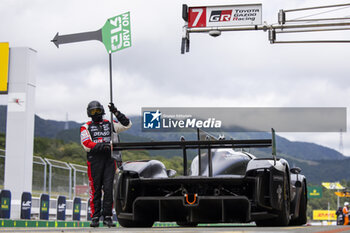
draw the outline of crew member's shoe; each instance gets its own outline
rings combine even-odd
[[[90,227],[99,227],[99,217],[96,217],[92,218],[90,225]]]
[[[112,217],[108,216],[106,217],[104,217],[103,224],[104,225],[110,227],[116,227],[116,224],[113,222]]]

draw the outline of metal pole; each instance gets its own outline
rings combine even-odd
[[[69,198],[72,199],[72,168],[67,164],[69,163],[65,163],[67,167],[69,170]]]
[[[213,176],[212,163],[212,153],[210,148],[208,148],[208,159],[209,165],[208,163],[209,167],[209,177],[212,177]]]
[[[73,175],[74,176],[73,180],[74,184],[73,182],[74,186],[74,190],[73,191],[75,197],[76,195],[76,171],[74,168]]]
[[[49,193],[48,191],[49,196],[51,196],[51,192],[52,178],[52,166],[53,165],[49,164]]]
[[[40,163],[33,161],[33,163],[36,163],[41,165],[42,164],[44,165],[43,183],[43,193],[47,193],[46,192],[47,187],[46,189],[47,169],[47,164],[44,159],[38,156],[33,156],[33,158],[35,158],[41,161],[42,163]]]
[[[316,7],[302,8],[296,9],[284,10],[284,12],[300,11],[307,10],[312,10],[316,9],[329,8],[335,7],[350,6],[349,2],[348,4],[340,4],[334,5],[320,6]]]
[[[208,148],[208,176],[211,177],[213,176],[212,161],[212,154],[210,146]],[[209,141],[210,139],[208,135],[207,134],[206,140]]]
[[[288,29],[305,28],[326,27],[345,26],[349,26],[350,22],[341,22],[339,23],[330,23],[314,24],[310,24],[290,25],[272,25],[248,26],[240,27],[234,26],[222,27],[215,27],[195,28],[187,28],[187,32],[190,33],[196,33],[209,32],[214,30],[223,31],[252,31],[261,30],[265,31],[273,29],[279,29],[283,30]]]
[[[327,27],[344,26],[349,26],[350,24],[350,22],[341,22],[337,23],[335,22],[333,23],[325,23],[313,24],[309,24],[291,25],[271,25],[272,28],[276,29],[280,29],[282,30],[287,29],[304,28],[308,28],[323,27]]]
[[[328,224],[330,221],[330,202],[328,202]]]
[[[272,127],[271,129],[272,141],[272,153],[274,161],[274,165],[276,165],[276,142],[275,131]]]
[[[186,148],[187,147],[183,146],[183,170],[184,168],[183,175],[186,176],[187,176],[187,157]],[[180,139],[181,141],[185,141],[185,139],[182,135]]]
[[[47,191],[47,183],[46,185],[47,181],[47,165],[44,161],[44,193],[48,192]]]
[[[301,19],[297,20],[299,19],[289,20],[285,20],[285,22],[308,22],[321,21],[325,21],[340,20],[350,20],[350,18],[349,17],[346,17],[342,18],[327,18],[311,19]]]
[[[298,30],[278,31],[275,32],[279,34],[284,33],[296,33],[313,32],[318,32],[333,31],[350,30],[350,28],[331,28],[333,29],[327,28],[329,29],[312,29]]]
[[[199,146],[198,148],[198,176],[202,175],[201,174],[201,151]],[[200,141],[200,131],[198,127],[197,130],[197,140]]]
[[[49,188],[48,193],[50,197],[51,195],[51,186],[52,182],[51,184],[52,176],[52,165],[45,157],[45,161],[49,164]]]
[[[338,195],[337,196],[337,210],[338,208],[339,206],[340,208],[340,199]],[[340,183],[338,180],[337,183]],[[339,192],[339,189],[336,191]]]
[[[271,43],[276,44],[289,44],[287,43],[299,44],[306,43],[304,44],[311,43],[350,43],[350,40],[327,40],[315,41],[309,40],[311,41],[275,41]]]
[[[338,195],[337,197],[337,208],[341,207],[340,206],[340,199]],[[336,191],[339,192],[339,190]]]
[[[113,53],[109,52],[109,70],[110,92],[110,101],[112,104],[113,100],[113,95],[112,78],[112,54]],[[110,115],[111,123],[111,143],[113,140],[113,114],[111,111]]]
[[[72,164],[68,163],[73,170],[73,188],[74,186],[73,190],[74,198],[76,195],[76,170],[74,166]]]

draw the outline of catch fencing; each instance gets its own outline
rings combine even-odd
[[[70,200],[74,197],[80,197],[84,199],[89,198],[89,182],[87,172],[87,166],[80,165],[51,159],[44,158],[37,156],[33,156],[33,167],[32,190],[32,194],[37,196],[42,193],[46,193],[50,195],[50,197],[57,197],[61,195],[67,196]],[[5,150],[0,149],[0,189],[4,188],[5,160]]]
[[[5,164],[5,150],[1,149],[0,150],[0,189],[3,188],[4,184],[4,180],[5,168],[4,170]]]

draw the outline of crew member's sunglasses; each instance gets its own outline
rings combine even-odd
[[[90,112],[91,115],[101,114],[102,113],[102,109],[97,108],[95,109],[91,109]]]

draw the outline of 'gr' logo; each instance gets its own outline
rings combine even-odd
[[[143,128],[146,129],[157,129],[161,128],[161,111],[160,113],[158,109],[157,111],[144,111],[143,114]]]
[[[220,22],[229,21],[231,20],[232,10],[218,10],[216,11],[212,11],[211,14],[209,21],[210,22]]]

